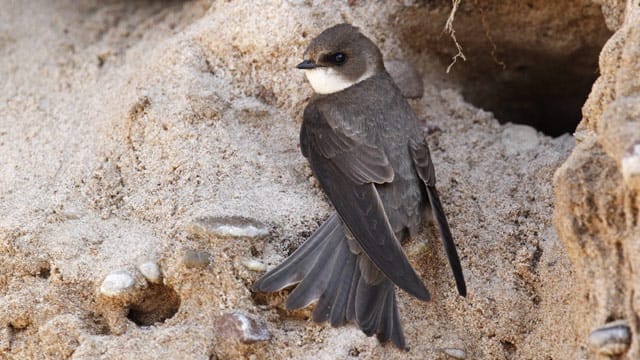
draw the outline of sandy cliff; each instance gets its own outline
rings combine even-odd
[[[531,1],[525,6],[516,1],[462,2],[453,25],[468,59],[444,73],[456,46],[442,30],[451,9],[451,1],[390,3],[291,1],[228,2],[188,1],[5,1],[0,2],[0,301],[0,354],[5,358],[149,359],[154,358],[363,358],[571,359],[596,357],[587,340],[591,330],[613,320],[626,320],[634,337],[639,328],[637,278],[640,139],[638,88],[638,1]],[[434,297],[425,304],[399,292],[399,306],[411,352],[404,353],[366,337],[352,325],[336,328],[311,323],[308,311],[288,312],[283,309],[284,294],[265,296],[249,291],[265,266],[273,267],[302,243],[331,211],[297,146],[302,110],[312,91],[295,67],[308,41],[327,26],[346,21],[355,24],[379,44],[386,58],[411,61],[422,75],[425,96],[410,103],[427,124],[440,128],[428,136],[439,185],[470,288],[467,299],[457,296],[435,228],[428,226],[405,250]],[[580,117],[579,107],[590,92],[576,138],[558,134],[571,129]],[[640,350],[635,339],[627,356],[636,359]],[[525,125],[503,124],[507,121],[531,124],[554,138]],[[244,320],[250,330],[238,330]]]

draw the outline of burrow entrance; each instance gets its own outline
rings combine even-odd
[[[581,109],[598,75],[598,58],[600,50],[612,33],[606,26],[600,7],[587,0],[548,1],[496,0],[461,0],[453,24],[458,42],[462,45],[466,61],[458,60],[447,77],[459,86],[466,100],[479,107],[493,112],[501,123],[511,122],[530,125],[551,136],[555,136],[574,131],[581,118]],[[442,32],[451,9],[451,0],[436,0],[406,8],[397,16],[401,37],[407,47],[413,50],[423,73],[433,72],[428,61],[419,61],[422,55],[436,56],[443,66],[435,71],[442,72],[457,52],[451,36]]]
[[[158,323],[162,323],[166,320],[171,318],[178,312],[180,305],[180,297],[172,288],[162,284],[151,284],[147,290],[146,295],[142,301],[130,306],[127,316],[133,322],[140,326],[150,326]]]

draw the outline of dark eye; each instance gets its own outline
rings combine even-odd
[[[333,53],[332,59],[334,63],[339,65],[344,63],[346,61],[347,57],[344,53],[335,53],[334,55]]]

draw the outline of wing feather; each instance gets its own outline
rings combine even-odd
[[[349,137],[332,128],[319,111],[310,105],[305,112],[301,138],[301,145],[303,152],[308,158],[312,169],[321,186],[336,209],[341,219],[353,235],[367,257],[395,284],[412,295],[423,300],[430,299],[429,292],[411,266],[403,250],[392,229],[377,190],[374,184],[388,182],[393,179],[393,170],[383,150],[366,143],[365,139]]]
[[[455,279],[457,288],[460,295],[466,296],[466,285],[461,265],[446,216],[438,195],[435,185],[435,172],[433,163],[431,159],[428,147],[424,139],[419,140],[411,139],[409,145],[411,155],[417,172],[419,176],[424,182],[432,211],[440,232],[442,242]]]

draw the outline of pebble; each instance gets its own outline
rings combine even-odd
[[[444,348],[443,351],[445,354],[455,359],[466,359],[466,354],[465,350],[456,348]]]
[[[184,266],[188,268],[206,268],[211,262],[211,255],[207,252],[204,251],[186,250],[183,255],[182,261]]]
[[[138,268],[142,275],[150,282],[156,284],[160,283],[162,280],[162,274],[159,266],[156,262],[152,261],[148,261],[138,266]]]
[[[621,170],[624,180],[629,181],[633,177],[640,176],[640,140],[638,140],[626,151],[621,162]]]
[[[100,287],[100,293],[106,296],[111,297],[116,297],[121,295],[129,291],[133,288],[135,284],[135,280],[133,276],[127,271],[123,270],[118,270],[113,272],[106,276],[102,283]]]
[[[214,320],[214,324],[219,335],[220,336],[226,339],[232,339],[247,344],[252,344],[258,342],[271,340],[271,335],[266,324],[262,321],[252,318],[251,318],[240,312],[235,311],[233,312],[224,314],[218,317]]]
[[[242,265],[246,267],[249,270],[258,272],[262,272],[266,271],[267,267],[265,264],[258,260],[253,258],[243,258],[241,261]]]
[[[588,339],[590,345],[599,353],[603,355],[613,356],[622,354],[629,348],[631,341],[631,334],[630,329],[624,320],[618,320],[607,324],[592,331]]]
[[[269,233],[269,228],[264,224],[254,219],[240,216],[232,216],[218,217],[208,216],[198,218],[190,225],[189,230],[193,233],[200,235],[211,235],[219,237],[236,237],[257,238],[266,237]]]

